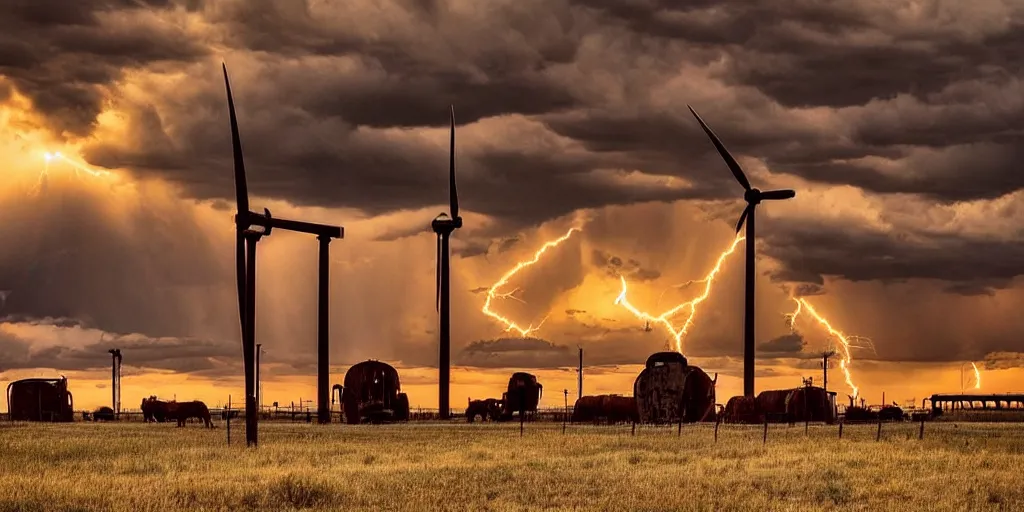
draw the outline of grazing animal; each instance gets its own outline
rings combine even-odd
[[[184,426],[187,419],[194,418],[202,420],[205,426],[209,428],[213,427],[211,416],[208,407],[201,401],[178,402],[158,400],[154,395],[142,401],[142,408],[145,421],[153,421],[162,422],[172,420],[176,421],[178,427]]]

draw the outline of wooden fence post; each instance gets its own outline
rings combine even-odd
[[[880,439],[882,430],[882,423],[881,419],[879,419],[876,437],[876,442],[881,440]]]
[[[681,437],[681,430],[682,422],[682,418],[680,417],[678,421],[678,424],[677,437]]]
[[[843,432],[843,428],[844,422],[840,421],[839,424],[839,439],[842,439]]]
[[[920,423],[919,438],[919,440],[923,440],[924,436],[924,432],[925,426],[923,418]]]
[[[716,419],[716,420],[714,432],[714,440],[716,444],[718,440],[718,434],[720,422],[720,417]]]
[[[231,441],[231,435],[230,422],[231,416],[230,412],[231,408],[231,396],[229,395],[228,403],[227,408],[228,406],[226,423],[227,437],[227,443],[230,447]]]
[[[631,435],[634,436],[635,436],[636,427],[636,423],[635,420],[632,424]]]
[[[763,439],[763,444],[766,444],[768,432],[768,423],[767,414],[765,420],[764,424]]]

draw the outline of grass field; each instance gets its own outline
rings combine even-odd
[[[245,449],[241,429],[232,429],[233,446],[225,445],[225,429],[177,428],[168,424],[4,424],[0,425],[0,511],[85,510],[224,510],[313,508],[331,510],[824,510],[1024,510],[1024,425],[1001,423],[977,424],[927,423],[924,441],[918,441],[918,424],[886,424],[881,442],[876,442],[876,425],[846,425],[840,441],[836,426],[812,426],[806,437],[803,426],[772,425],[764,445],[761,427],[722,426],[717,444],[713,440],[713,425],[685,425],[680,437],[674,427],[638,427],[634,437],[629,427],[570,426],[563,436],[561,424],[529,423],[521,439],[518,424],[413,424],[385,426],[262,424],[260,448]]]

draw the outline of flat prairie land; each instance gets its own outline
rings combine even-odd
[[[215,428],[132,423],[0,424],[0,511],[292,510],[300,508],[326,510],[644,510],[1024,510],[1024,423],[926,423],[924,440],[918,440],[919,423],[884,424],[881,441],[876,441],[877,425],[846,425],[840,440],[837,426],[805,425],[770,425],[766,444],[762,427],[722,425],[715,443],[713,425],[684,425],[680,435],[675,427],[637,426],[635,436],[629,426],[569,426],[564,435],[560,423],[528,423],[521,438],[518,424],[415,423],[386,426],[311,425],[266,422],[261,425],[260,447],[246,450],[242,428],[232,428],[232,445],[227,447],[224,423]]]

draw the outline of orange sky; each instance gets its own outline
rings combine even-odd
[[[734,239],[742,193],[686,109],[695,104],[760,189],[793,188],[797,198],[762,205],[758,211],[756,322],[759,388],[797,386],[802,375],[817,375],[815,355],[839,340],[804,313],[789,326],[797,294],[857,345],[850,353],[851,379],[872,402],[884,392],[900,400],[960,389],[960,365],[977,361],[986,392],[1018,391],[1024,376],[1022,241],[1019,123],[1024,113],[1011,19],[1024,19],[1024,10],[1008,6],[929,13],[865,3],[819,7],[744,4],[722,10],[608,10],[567,3],[498,2],[483,10],[461,1],[427,7],[357,0],[261,4],[169,2],[166,8],[118,8],[85,2],[49,18],[23,6],[0,6],[0,26],[25,49],[0,65],[0,385],[24,376],[69,375],[81,408],[105,403],[106,350],[118,345],[125,353],[124,403],[131,406],[146,394],[190,396],[216,403],[239,392],[238,306],[235,291],[231,154],[220,64],[228,61],[246,156],[252,208],[281,217],[345,226],[345,239],[330,244],[330,353],[336,382],[351,363],[375,357],[399,365],[414,405],[435,406],[437,336],[432,218],[447,205],[447,107],[455,102],[463,226],[452,239],[452,404],[468,396],[496,396],[516,367],[534,372],[546,383],[545,405],[560,404],[559,389],[575,390],[575,348],[584,347],[589,366],[607,368],[588,378],[587,392],[629,393],[636,369],[651,353],[677,345],[663,324],[646,322],[615,300],[628,282],[628,304],[653,316],[702,296],[679,347],[693,363],[720,373],[719,401],[738,392],[742,338],[743,248],[723,259],[711,285],[702,282]],[[267,401],[313,396],[317,285],[316,242],[309,237],[276,231],[259,245],[257,341],[264,346]],[[482,311],[490,288],[511,269],[572,227],[580,229],[492,292],[491,311],[533,330],[528,339]],[[684,308],[670,323],[681,330],[691,311]],[[847,390],[837,366],[829,387]],[[844,30],[822,31],[821,13]],[[771,28],[750,32],[750,18]]]

